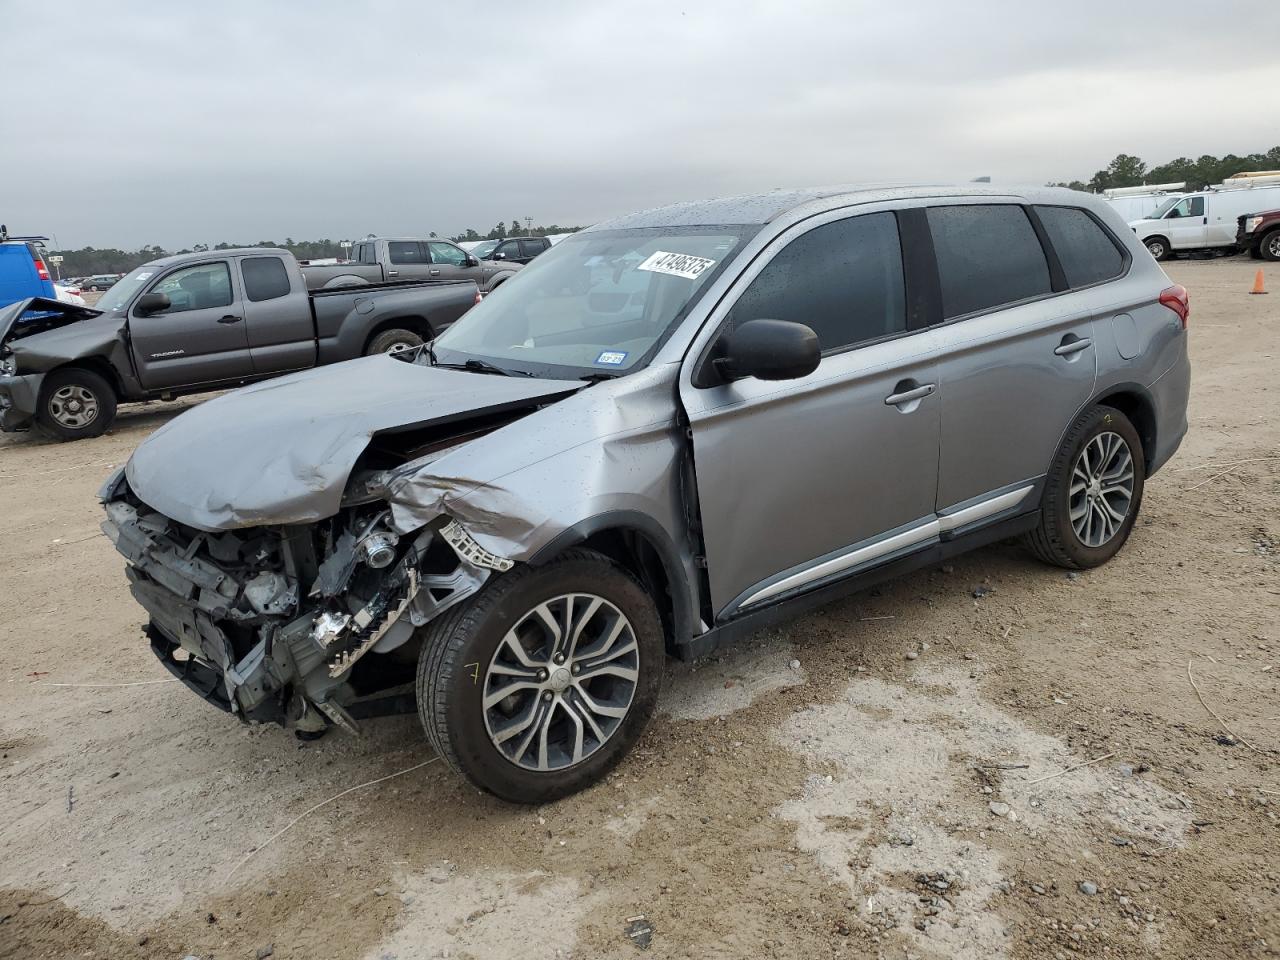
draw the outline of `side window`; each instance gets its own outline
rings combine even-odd
[[[358,262],[362,264],[376,264],[376,251],[374,243],[364,243],[359,246]]]
[[[1198,196],[1189,198],[1190,202],[1190,216],[1195,217],[1203,217],[1205,214],[1205,198],[1201,196]]]
[[[928,208],[927,216],[936,256],[945,319],[1052,292],[1047,257],[1023,208],[1014,204],[988,205],[965,205]]]
[[[752,319],[782,319],[806,324],[817,333],[821,350],[827,352],[906,330],[905,292],[900,243],[896,219],[890,212],[848,218],[819,226],[790,242],[765,267],[733,305],[727,321],[732,328]]]
[[[245,292],[248,301],[259,302],[286,296],[290,291],[290,280],[283,261],[277,257],[254,257],[241,260],[241,269]]]
[[[1204,216],[1204,197],[1197,196],[1183,199],[1178,203],[1166,214],[1166,218],[1173,219]]]
[[[172,306],[164,314],[172,314],[194,310],[229,306],[233,301],[229,267],[225,262],[201,264],[180,269],[169,275],[151,288],[150,292],[166,293]]]
[[[1104,281],[1119,276],[1124,267],[1124,256],[1102,227],[1084,210],[1066,207],[1036,206],[1036,211],[1062,266],[1068,285],[1074,288]]]
[[[465,266],[467,254],[459,248],[450,243],[430,240],[429,244],[431,261],[436,263]]]
[[[389,241],[387,245],[390,263],[398,265],[422,264],[428,262],[421,244],[415,241]]]
[[[521,255],[520,246],[519,242],[515,240],[502,242],[494,251],[495,256],[500,253],[508,260],[518,259]]]
[[[547,248],[546,240],[536,239],[530,240],[521,240],[522,256],[527,257],[535,257]]]

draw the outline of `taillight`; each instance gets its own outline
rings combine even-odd
[[[40,280],[45,281],[50,281],[50,276],[46,266],[41,258],[37,255],[33,253],[33,261],[37,271]]]
[[[1159,297],[1159,303],[1168,308],[1178,315],[1183,329],[1187,329],[1189,314],[1189,295],[1187,289],[1181,285],[1174,285],[1162,291]]]
[[[479,305],[482,301],[482,295],[479,289],[477,288],[475,295],[474,301],[473,305]]]

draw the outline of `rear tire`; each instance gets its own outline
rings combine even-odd
[[[69,441],[101,436],[113,422],[117,409],[117,399],[114,389],[108,381],[100,375],[89,370],[71,367],[57,370],[46,377],[40,392],[36,421],[42,432],[59,441]]]
[[[366,348],[365,355],[369,356],[382,353],[396,353],[415,348],[422,345],[425,341],[423,337],[414,331],[396,328],[381,331],[372,338]]]
[[[1126,542],[1140,509],[1145,479],[1145,460],[1140,438],[1128,418],[1117,409],[1098,404],[1081,414],[1068,430],[1048,472],[1041,507],[1041,521],[1038,527],[1024,536],[1024,543],[1043,562],[1070,569],[1093,568],[1111,559]]]
[[[1143,242],[1155,260],[1160,261],[1168,261],[1172,256],[1172,252],[1168,240],[1163,237],[1151,237]]]
[[[588,550],[573,550],[539,567],[522,566],[493,578],[472,600],[450,610],[428,626],[419,661],[416,689],[420,718],[434,749],[455,769],[480,788],[510,802],[536,804],[555,800],[584,789],[607,775],[637,741],[653,713],[661,683],[665,652],[662,627],[652,599],[629,573],[604,556]],[[565,623],[576,640],[559,659],[549,623]],[[517,689],[495,701],[491,698],[512,686]],[[548,612],[550,622],[539,616],[540,608]]]
[[[1269,261],[1280,261],[1280,229],[1276,229],[1263,236],[1258,245],[1258,249],[1262,258]]]

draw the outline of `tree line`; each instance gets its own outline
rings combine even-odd
[[[328,239],[301,241],[288,237],[284,241],[262,240],[252,243],[218,243],[212,246],[200,244],[178,250],[168,250],[158,245],[147,245],[135,250],[87,247],[76,250],[49,250],[49,254],[64,257],[59,269],[60,276],[75,277],[102,274],[126,273],[147,262],[172,255],[247,247],[267,247],[288,249],[299,260],[341,258],[344,252],[340,241]],[[575,232],[583,227],[553,225],[524,227],[517,218],[508,225],[502,222],[483,234],[472,228],[450,238],[456,242],[504,239],[509,236],[542,236]],[[434,238],[439,235],[432,230],[427,236]]]
[[[1188,190],[1196,190],[1220,183],[1237,173],[1280,169],[1280,145],[1265,152],[1240,156],[1229,154],[1219,157],[1204,155],[1194,160],[1184,156],[1150,168],[1138,156],[1122,153],[1116,156],[1104,169],[1097,171],[1087,183],[1079,180],[1049,184],[1083,191],[1100,192],[1107,189],[1176,182],[1185,182]]]

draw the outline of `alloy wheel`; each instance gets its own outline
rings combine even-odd
[[[594,594],[567,594],[542,602],[521,616],[500,642],[484,675],[483,706],[486,729],[494,746],[508,761],[523,768],[538,771],[562,770],[578,764],[597,752],[621,726],[633,703],[639,678],[639,648],[631,622],[614,604]]]
[[[49,399],[49,411],[55,421],[65,427],[76,429],[85,427],[97,417],[99,410],[98,398],[93,392],[82,386],[75,384],[68,384],[55,391]]]
[[[1268,238],[1266,251],[1270,258],[1276,260],[1280,260],[1280,231],[1276,231]]]
[[[1097,435],[1088,442],[1077,458],[1071,473],[1069,517],[1076,536],[1086,547],[1097,548],[1109,542],[1122,527],[1131,510],[1135,481],[1133,457],[1126,440],[1117,433],[1108,431]]]

